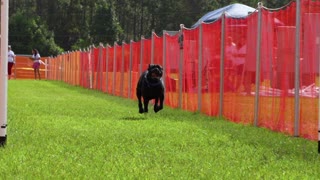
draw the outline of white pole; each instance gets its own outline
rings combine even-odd
[[[124,60],[125,56],[124,58],[125,50],[125,41],[122,41],[122,49],[120,50],[122,50],[121,54],[122,52],[121,59],[121,69],[120,84],[120,96],[123,96],[124,86]]]
[[[109,51],[110,47],[108,43],[106,46],[106,92],[109,93],[108,90],[108,86],[109,80],[108,82],[109,75],[108,77],[109,71],[108,73],[109,65],[108,67],[109,61]]]
[[[132,58],[133,54],[133,40],[130,40],[130,51],[129,66],[129,80],[128,84],[129,82],[128,87],[128,98],[131,98],[132,80],[132,66],[133,66],[132,62],[133,58],[132,60],[133,56]]]
[[[299,132],[300,126],[299,127],[300,121],[300,96],[299,92],[300,88],[300,33],[301,19],[300,15],[301,9],[301,2],[300,0],[296,0],[296,23],[295,42],[295,90],[294,113],[294,136],[298,137],[299,136]]]
[[[116,60],[117,56],[116,57],[117,53],[117,49],[116,51],[117,46],[117,42],[115,40],[114,45],[114,50],[113,65],[113,70],[112,74],[113,72],[112,83],[112,95],[115,95],[115,91],[116,77],[116,62],[117,58]]]
[[[1,55],[0,55],[2,60],[0,66],[0,100],[1,98],[0,105],[0,146],[4,146],[6,142],[7,136],[6,132],[7,122],[7,70],[7,60],[6,62],[8,55],[8,19],[8,0],[1,0],[1,46],[0,44],[1,51]]]
[[[254,112],[254,126],[258,126],[259,108],[259,99],[260,85],[261,61],[261,57],[260,59],[261,53],[261,42],[262,24],[262,9],[263,5],[262,2],[259,2],[258,5],[258,15],[257,32],[256,57],[256,71],[255,82],[256,86],[255,91]]]
[[[179,42],[178,42],[180,47],[180,51],[179,64],[179,86],[178,103],[178,107],[181,108],[182,108],[182,100],[183,86],[182,88],[183,84],[183,72],[184,74],[183,67],[183,53],[184,55],[183,47],[184,49],[183,45],[183,41],[184,39],[183,34],[184,24],[180,24],[180,29]]]
[[[223,115],[223,106],[224,96],[223,98],[224,92],[224,67],[225,49],[225,17],[225,13],[224,11],[221,17],[222,24],[221,27],[221,40],[220,47],[221,45],[220,58],[220,76],[219,99],[219,117],[221,118]]]
[[[318,153],[320,153],[320,112],[319,108],[320,104],[320,89],[319,92],[319,99],[318,97],[319,101],[318,110],[319,111],[318,118]],[[318,47],[319,53],[319,57],[318,61],[320,61],[320,37],[318,37],[317,36],[316,41]],[[319,67],[318,72],[320,69],[320,62],[318,62],[319,66],[318,69]]]
[[[202,106],[202,59],[203,37],[203,31],[202,22],[199,26],[199,39],[198,56],[198,111],[201,112]]]
[[[155,40],[154,41],[155,37],[154,38],[155,34],[154,36],[155,32],[156,31],[152,30],[151,39],[151,62],[149,63],[154,64],[154,54]]]
[[[163,52],[162,50],[163,56],[162,55],[163,59],[163,64],[162,62],[163,66],[163,82],[165,86],[166,82],[165,79],[166,75],[165,73],[166,71],[166,30],[163,30]]]

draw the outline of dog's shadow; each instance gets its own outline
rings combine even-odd
[[[120,120],[130,121],[134,121],[147,120],[147,117],[143,116],[124,116],[126,117],[121,117]]]

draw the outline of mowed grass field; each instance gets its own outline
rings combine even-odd
[[[260,128],[231,123],[226,120],[210,117],[197,113],[187,112],[166,107],[158,113],[151,111],[147,114],[139,114],[136,101],[113,96],[97,91],[71,86],[61,82],[25,80],[9,80],[8,85],[8,114],[7,143],[4,147],[0,147],[0,179],[147,179],[319,179],[320,171],[320,156],[317,152],[317,142],[306,140],[301,138],[291,137]]]

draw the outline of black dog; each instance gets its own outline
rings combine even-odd
[[[149,100],[154,99],[155,99],[154,110],[154,112],[157,112],[163,109],[164,93],[164,85],[162,79],[163,72],[163,68],[159,65],[154,64],[150,64],[147,70],[140,76],[136,89],[136,94],[139,102],[138,107],[139,105],[139,113],[149,112],[148,111],[148,106]],[[142,105],[142,96],[143,98],[144,108]],[[158,105],[159,100],[160,104]]]

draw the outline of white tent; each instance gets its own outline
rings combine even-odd
[[[208,22],[212,22],[220,18],[223,13],[226,13],[226,17],[227,16],[235,18],[242,18],[246,17],[251,13],[256,11],[256,9],[246,5],[237,3],[236,3],[229,5],[215,10],[207,13],[198,20],[192,27],[193,28],[197,27],[198,26],[203,22],[210,23]]]

